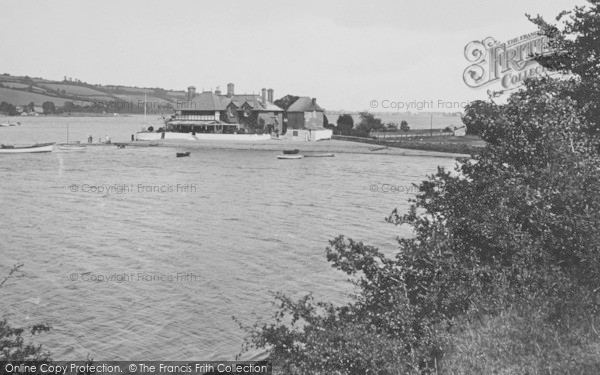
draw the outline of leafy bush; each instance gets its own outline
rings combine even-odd
[[[0,361],[39,361],[48,362],[51,360],[50,353],[43,350],[42,345],[35,345],[31,343],[25,343],[23,336],[27,329],[32,336],[39,333],[51,330],[51,326],[46,323],[37,324],[25,328],[21,327],[14,327],[9,324],[5,318],[0,321]],[[0,284],[0,288],[23,266],[21,265],[16,265],[11,270],[8,275]]]
[[[482,152],[460,160],[454,172],[439,168],[436,174],[423,181],[408,213],[401,215],[395,209],[387,219],[388,223],[412,226],[415,237],[398,239],[399,251],[394,259],[386,257],[378,249],[340,236],[330,242],[326,257],[335,269],[347,273],[357,289],[352,301],[343,307],[315,301],[309,296],[296,301],[277,293],[279,308],[272,321],[244,328],[248,331],[246,347],[269,348],[276,372],[295,374],[475,374],[488,373],[513,374],[600,373],[600,336],[594,327],[600,311],[600,139],[595,104],[585,103],[586,98],[595,98],[599,92],[598,75],[577,74],[580,65],[590,65],[587,59],[561,65],[576,77],[527,80],[523,88],[509,96],[507,104],[486,103],[477,116],[477,128],[488,145]],[[580,48],[591,48],[596,68],[600,45],[591,43],[600,27],[600,1],[593,0],[593,11],[574,11],[570,25],[588,25],[574,30],[583,31],[562,44],[576,52],[558,55],[557,60],[583,55]],[[534,20],[542,27],[548,27],[541,19]],[[596,90],[588,95],[577,95],[587,90]]]

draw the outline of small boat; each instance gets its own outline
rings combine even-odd
[[[277,158],[280,159],[302,159],[303,157],[303,155],[277,155]]]
[[[54,143],[42,143],[44,144],[39,144],[24,146],[4,145],[0,145],[0,153],[35,153],[52,152]]]
[[[389,148],[388,146],[384,146],[382,147],[370,148],[370,151],[376,151],[383,150]]]
[[[61,144],[57,145],[59,151],[64,152],[85,152],[87,148],[87,147],[78,143],[70,143],[72,144],[66,143],[68,144]]]
[[[157,142],[152,142],[147,145],[151,147],[159,146],[159,143]]]
[[[19,122],[10,122],[6,123],[0,123],[0,127],[6,127],[15,126],[19,126],[22,124]]]
[[[290,150],[283,150],[283,154],[290,155],[294,154],[298,154],[299,153],[299,149],[294,149]]]
[[[176,157],[185,157],[190,156],[190,152],[187,152],[183,153],[176,153]]]
[[[333,157],[336,155],[332,153],[323,153],[321,154],[305,154],[304,157]]]
[[[126,148],[126,145],[124,144],[116,144],[117,148],[122,149]]]

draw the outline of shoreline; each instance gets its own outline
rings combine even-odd
[[[242,150],[249,150],[281,152],[288,149],[299,149],[301,153],[339,153],[381,155],[416,156],[438,157],[447,158],[468,157],[471,155],[460,153],[454,153],[393,147],[375,151],[369,150],[375,145],[365,143],[337,140],[323,140],[315,142],[304,142],[288,140],[252,141],[243,142],[237,141],[220,141],[198,140],[193,141],[179,140],[161,140],[159,141],[152,141],[160,144],[156,147],[167,147],[188,150],[211,149]],[[133,147],[144,146],[148,145],[150,141],[117,142],[111,145],[124,144]]]

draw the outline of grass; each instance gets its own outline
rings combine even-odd
[[[45,83],[42,85],[50,88],[54,90],[65,90],[66,93],[71,95],[86,96],[106,96],[108,95],[104,92],[96,90],[86,87],[75,85],[63,84]]]
[[[41,105],[43,102],[50,101],[54,102],[56,106],[63,106],[65,101],[70,100],[68,99],[55,97],[31,92],[16,90],[5,88],[0,88],[0,102],[4,101],[10,103],[14,105],[25,105],[33,102],[37,105]]]
[[[453,153],[466,154],[477,153],[481,148],[485,146],[485,142],[478,136],[463,136],[465,137],[451,136],[421,137],[416,137],[404,138],[400,140],[390,141],[377,140],[369,138],[350,137],[340,136],[334,136],[335,139],[366,143],[399,148],[420,150]]]
[[[600,336],[595,325],[597,318],[592,312],[577,312],[563,315],[559,321],[552,322],[545,311],[529,306],[517,309],[513,308],[503,311],[495,316],[484,316],[477,320],[458,325],[454,331],[448,335],[447,353],[443,361],[443,374],[477,375],[484,374],[513,375],[566,375],[570,374],[585,375],[600,375]]]

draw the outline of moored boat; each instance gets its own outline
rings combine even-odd
[[[10,122],[6,123],[0,123],[0,127],[6,127],[15,126],[19,126],[22,124],[19,122]]]
[[[336,155],[332,153],[321,153],[319,154],[305,154],[304,157],[333,157]]]
[[[42,143],[44,144],[39,144],[24,146],[4,145],[0,145],[0,153],[6,153],[4,154],[13,153],[37,153],[52,152],[54,143]]]
[[[289,154],[289,155],[293,154],[297,154],[299,153],[299,149],[293,149],[291,150],[283,150],[283,154]]]
[[[85,152],[87,148],[87,147],[78,143],[73,143],[75,144],[61,144],[57,145],[58,150],[62,152]]]
[[[277,158],[280,159],[302,159],[303,157],[303,155],[277,155]]]
[[[185,157],[190,156],[190,152],[188,151],[189,152],[181,153],[176,153],[176,157]]]

